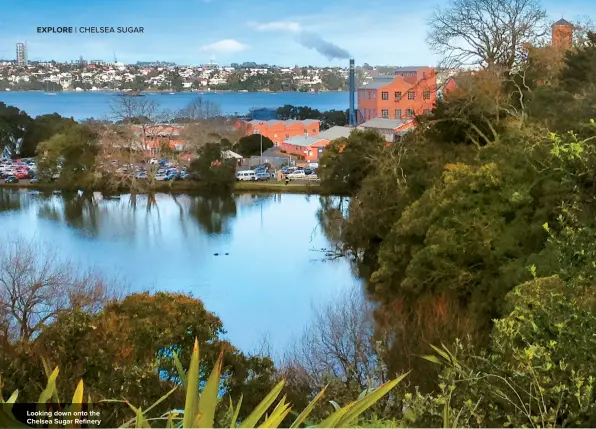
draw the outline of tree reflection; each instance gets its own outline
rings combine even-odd
[[[63,210],[65,223],[69,226],[78,230],[79,231],[91,236],[97,236],[99,232],[98,205],[92,195],[86,195],[71,194],[63,196]]]
[[[229,233],[230,221],[237,215],[237,208],[235,199],[229,194],[224,196],[212,196],[206,197],[196,196],[190,197],[189,212],[198,222],[201,228],[208,234],[218,234]]]
[[[0,188],[0,212],[13,211],[19,211],[22,207],[21,200],[21,196],[18,190]]]
[[[347,222],[347,215],[349,202],[347,198],[343,197],[323,196],[319,196],[320,207],[317,211],[317,219],[320,227],[328,241],[339,251],[342,247],[342,240],[345,223]]]
[[[37,212],[39,217],[56,222],[62,222],[68,226],[87,235],[95,237],[99,235],[100,224],[99,213],[99,206],[93,195],[65,194],[55,195],[47,194],[40,194],[37,203],[38,208]]]

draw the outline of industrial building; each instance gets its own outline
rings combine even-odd
[[[17,43],[16,46],[16,61],[17,65],[22,66],[27,66],[28,64],[28,58],[27,47],[25,43]]]
[[[405,67],[396,69],[393,76],[377,76],[370,82],[358,88],[358,103],[357,120],[361,123],[376,118],[408,120],[420,115],[427,114],[433,109],[437,98],[437,80],[436,71],[430,67]]]
[[[241,130],[244,135],[256,134],[260,134],[272,140],[276,146],[281,146],[283,141],[292,137],[310,137],[317,136],[320,131],[320,121],[316,120],[288,120],[284,121],[278,120],[268,120],[264,121],[256,120],[247,121],[239,120],[236,124],[237,129]]]

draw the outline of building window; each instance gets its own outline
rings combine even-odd
[[[430,91],[424,91],[423,94],[423,99],[425,100],[429,100],[431,96],[431,95]]]
[[[424,115],[429,115],[431,113],[430,109],[424,109]]]
[[[389,99],[388,92],[384,91],[382,93],[382,100],[387,100]]]
[[[382,112],[382,117],[384,118],[388,118],[388,111],[387,109],[383,109]]]
[[[402,117],[402,109],[396,109],[395,112],[395,119],[401,119]]]
[[[414,110],[412,109],[406,109],[406,110],[405,114],[407,118],[409,118],[413,116],[414,116]]]
[[[408,99],[411,100],[415,100],[415,92],[413,91],[409,91],[408,94]]]
[[[394,94],[395,101],[400,101],[402,97],[402,92],[398,91],[397,90]]]

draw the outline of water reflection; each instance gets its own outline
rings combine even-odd
[[[0,213],[9,211],[20,210],[21,208],[21,197],[18,192],[14,192],[16,191],[11,189],[0,188]]]
[[[230,194],[226,196],[204,197],[200,196],[190,197],[189,208],[189,213],[195,218],[198,223],[207,234],[216,234],[229,233],[232,219],[236,216],[237,212],[236,202]]]
[[[123,277],[130,286],[129,290],[161,290],[191,293],[204,301],[207,308],[220,316],[232,342],[248,352],[267,335],[275,352],[282,349],[294,334],[299,334],[309,319],[313,302],[331,299],[344,289],[351,288],[355,282],[348,261],[339,260],[329,263],[314,262],[322,255],[311,251],[331,246],[318,226],[318,213],[321,206],[318,198],[284,194],[246,194],[212,197],[193,195],[121,195],[115,198],[104,198],[101,194],[77,195],[40,194],[12,189],[0,189],[0,213],[3,231],[39,237],[56,245],[56,249],[75,262],[92,264],[106,273]]]

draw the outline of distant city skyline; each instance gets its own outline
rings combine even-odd
[[[405,5],[401,0],[387,0],[375,3],[352,0],[281,2],[270,0],[254,1],[249,4],[244,0],[132,0],[125,2],[118,0],[89,0],[85,2],[70,0],[3,0],[3,13],[0,19],[0,59],[15,60],[15,43],[26,42],[29,61],[48,61],[69,62],[82,56],[89,60],[113,61],[114,53],[120,63],[134,64],[138,61],[157,61],[174,62],[181,65],[196,65],[208,63],[212,59],[220,65],[248,62],[284,66],[347,66],[347,58],[354,57],[357,64],[434,65],[440,60],[426,45],[427,20],[435,9],[446,4],[446,0],[433,0]],[[568,19],[583,15],[596,16],[596,4],[591,0],[543,0],[543,4],[553,21],[563,16]],[[144,27],[144,34],[37,34],[39,26],[121,26]]]

